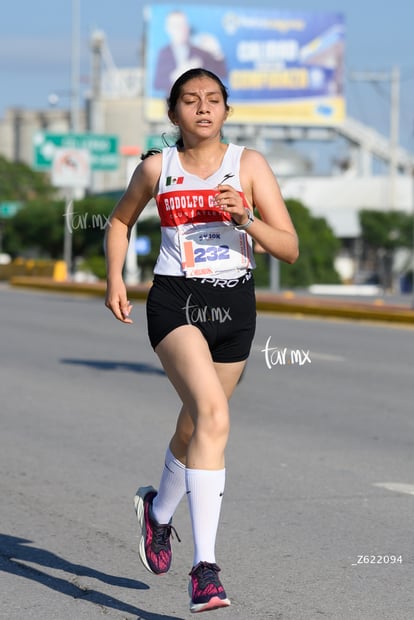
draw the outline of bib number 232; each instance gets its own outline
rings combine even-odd
[[[215,234],[209,234],[209,239],[200,238],[194,235],[182,235],[180,240],[182,260],[182,265],[187,277],[195,277],[218,273],[225,271],[240,269],[248,267],[250,263],[249,258],[249,250],[245,234],[235,234],[233,230],[225,231],[221,230],[216,239],[214,239]]]

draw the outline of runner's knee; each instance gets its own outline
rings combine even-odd
[[[230,429],[230,423],[228,407],[227,406],[212,406],[199,411],[195,423],[195,429],[196,433],[201,434],[208,439],[216,441],[227,437]]]

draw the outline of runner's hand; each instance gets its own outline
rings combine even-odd
[[[238,225],[245,224],[247,220],[246,211],[246,206],[244,203],[242,198],[237,190],[230,185],[225,184],[221,184],[217,186],[218,193],[215,196],[215,201],[218,207],[224,211],[230,214],[233,219]]]
[[[128,301],[125,284],[122,282],[116,285],[108,284],[105,301],[105,306],[112,311],[115,317],[123,323],[132,324],[133,322],[129,317],[133,305]]]

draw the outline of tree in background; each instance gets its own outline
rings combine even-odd
[[[51,198],[56,194],[56,190],[51,184],[47,176],[43,173],[35,171],[25,164],[20,162],[11,162],[0,155],[0,202],[5,201],[22,201],[33,200],[39,198]]]
[[[291,288],[306,287],[314,283],[335,284],[339,283],[340,279],[334,267],[334,262],[341,243],[336,237],[324,218],[312,216],[308,208],[297,200],[287,199],[286,204],[299,238],[299,248],[300,252],[299,259],[292,265],[281,263],[280,276],[282,288]]]
[[[26,256],[57,259],[62,257],[64,233],[65,226],[69,231],[72,237],[72,251],[74,257],[82,257],[103,256],[103,241],[104,231],[108,223],[108,218],[114,206],[113,199],[102,197],[88,196],[84,199],[73,202],[73,212],[66,214],[64,201],[36,200],[28,201],[9,222],[4,239],[5,250],[13,256]]]
[[[395,251],[400,248],[412,248],[413,240],[413,220],[412,215],[405,212],[397,211],[388,211],[364,210],[359,211],[359,216],[363,246],[364,258],[369,260],[370,254],[372,257],[373,267],[373,271],[377,273],[381,285],[386,289],[392,288],[393,272],[393,261]]]
[[[11,202],[20,203],[24,205],[29,201],[41,201],[41,206],[48,205],[55,195],[56,191],[45,174],[33,170],[25,164],[20,162],[11,162],[2,156],[0,156],[0,202]],[[0,224],[1,250],[14,256],[20,253],[21,245],[14,223],[15,218],[6,219],[0,218]],[[30,219],[30,226],[36,226],[34,215],[39,215],[41,219],[48,216],[41,207],[41,212],[32,215]],[[50,243],[53,245],[53,238]]]
[[[7,221],[4,230],[3,249],[14,258],[18,257],[31,258],[49,258],[56,259],[61,257],[63,244],[63,221],[64,205],[62,201],[39,200],[33,200],[25,203],[15,216]]]

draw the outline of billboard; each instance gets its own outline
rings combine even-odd
[[[284,125],[332,126],[344,121],[345,105],[343,88],[345,27],[343,15],[334,12],[320,12],[314,13],[265,9],[223,7],[215,6],[179,5],[179,9],[166,4],[148,7],[146,11],[146,116],[149,121],[166,121],[166,98],[173,81],[187,69],[202,66],[216,73],[229,89],[229,101],[233,111],[227,122]]]

